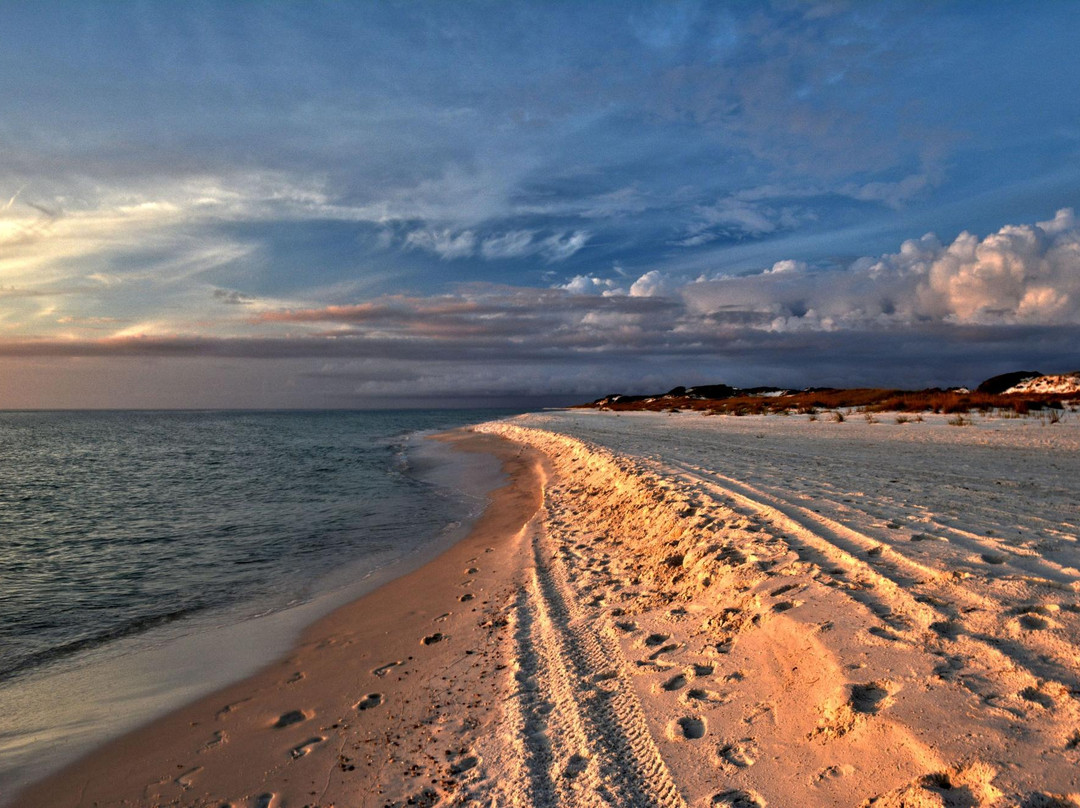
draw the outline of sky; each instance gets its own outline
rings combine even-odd
[[[338,408],[396,406],[559,405],[619,392],[658,392],[681,384],[952,387],[1016,369],[1062,372],[1080,369],[1080,112],[1080,5],[1068,2],[441,2],[9,2],[0,12],[0,408]]]

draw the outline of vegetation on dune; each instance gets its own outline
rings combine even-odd
[[[652,397],[610,397],[579,406],[586,408],[600,408],[618,411],[658,411],[687,410],[718,414],[743,415],[778,414],[816,414],[821,411],[853,410],[870,414],[884,412],[915,413],[928,412],[949,414],[1000,411],[1021,415],[1045,409],[1058,410],[1076,400],[1076,394],[1009,395],[953,390],[930,389],[917,391],[875,388],[838,389],[829,388],[793,392],[773,396],[739,395],[717,399],[667,395]]]

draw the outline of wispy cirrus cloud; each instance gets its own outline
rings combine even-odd
[[[404,238],[405,245],[410,248],[427,250],[446,260],[478,256],[488,260],[519,259],[537,255],[541,256],[549,263],[564,261],[583,249],[591,237],[587,230],[557,232],[543,237],[537,231],[517,230],[481,238],[472,230],[456,231],[445,229],[420,229],[411,231]]]

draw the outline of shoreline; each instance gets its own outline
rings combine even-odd
[[[765,432],[764,420],[639,414],[630,424],[614,414],[558,412],[485,423],[443,437],[463,449],[496,453],[509,476],[465,540],[431,563],[316,624],[292,653],[256,676],[102,750],[51,787],[27,794],[22,806],[280,808],[604,805],[739,808],[870,807],[1075,808],[1080,805],[1080,673],[1080,586],[1073,481],[1080,478],[1080,423],[1041,428],[1014,422],[962,431],[932,418],[918,428],[865,421],[841,426],[787,417]]]
[[[486,593],[499,582],[496,575],[513,565],[512,541],[540,503],[535,456],[503,440],[458,429],[436,437],[462,451],[490,454],[497,458],[510,480],[490,493],[488,503],[465,537],[416,569],[339,608],[308,627],[288,654],[244,679],[101,746],[54,774],[19,791],[10,803],[13,808],[88,805],[149,805],[153,804],[283,806],[347,799],[351,804],[386,804],[375,792],[400,790],[408,778],[361,752],[374,739],[406,735],[410,725],[430,719],[429,699],[418,697],[416,688],[433,687],[437,672],[481,654],[474,617],[492,607]],[[457,567],[474,573],[447,574]],[[353,744],[355,757],[344,750]]]

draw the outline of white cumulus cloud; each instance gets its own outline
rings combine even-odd
[[[671,295],[677,290],[678,284],[665,274],[655,269],[642,275],[630,286],[629,293],[630,297],[662,297]]]
[[[904,242],[897,253],[859,259],[844,269],[816,271],[795,260],[780,261],[758,275],[716,279],[682,286],[681,293],[692,311],[715,318],[774,330],[855,328],[943,323],[963,325],[1080,325],[1080,226],[1072,209],[1062,209],[1052,220],[1025,225],[1008,225],[983,238],[965,231],[946,245],[932,234]],[[642,277],[642,289],[654,287],[656,280]]]

